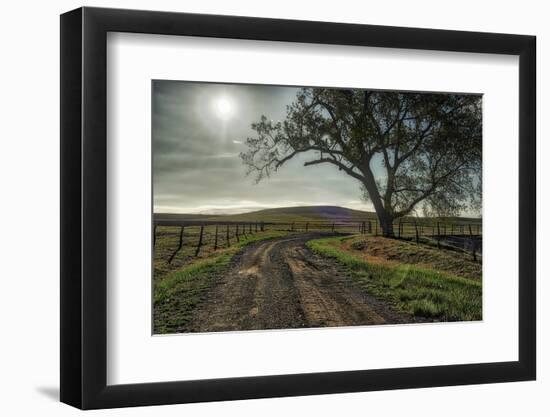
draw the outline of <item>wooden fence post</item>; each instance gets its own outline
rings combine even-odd
[[[309,222],[306,222],[306,232],[308,232],[309,226]]]
[[[437,224],[437,243],[438,249],[441,249],[440,242],[440,225],[438,221]]]
[[[255,222],[255,232],[258,232],[258,224],[259,223]]]
[[[472,231],[471,224],[469,224],[469,232],[471,240],[472,248],[472,252],[473,260],[475,261],[477,260],[476,253],[476,242],[473,237]]]
[[[181,226],[180,231],[179,239],[179,243],[178,247],[173,253],[169,259],[168,264],[172,264],[171,263],[176,255],[182,247],[183,243],[184,226]]]
[[[335,229],[335,225],[333,221],[332,226],[332,231],[333,233]]]
[[[203,236],[204,226],[201,225],[200,233],[199,237],[199,241],[195,252],[195,257],[197,257],[200,251],[200,249],[202,245]]]
[[[419,233],[417,224],[415,219],[414,223],[415,228],[416,242],[418,245],[419,243]]]
[[[237,242],[240,242],[239,235],[239,224],[237,223],[235,227],[235,234]]]
[[[216,225],[215,228],[215,237],[214,250],[217,250],[218,246],[218,225]]]
[[[226,242],[228,248],[230,245],[229,227],[229,226],[230,225],[226,225]]]
[[[249,234],[252,234],[252,230],[251,223],[249,225]]]
[[[368,222],[368,233],[371,234],[372,232],[372,225],[370,219]]]
[[[398,239],[401,239],[402,222],[402,221],[400,218],[398,225]]]
[[[153,247],[155,247],[156,243],[156,238],[157,226],[155,223],[153,231]]]

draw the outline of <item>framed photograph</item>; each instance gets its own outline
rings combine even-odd
[[[94,8],[84,7],[61,15],[61,402],[86,409],[534,380],[536,375],[535,37],[530,36],[240,17]]]

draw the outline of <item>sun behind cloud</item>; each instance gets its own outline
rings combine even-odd
[[[234,101],[230,97],[226,96],[218,96],[213,101],[213,106],[214,114],[221,119],[225,121],[230,120],[235,115],[236,111],[236,106]]]

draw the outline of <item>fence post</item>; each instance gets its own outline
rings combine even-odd
[[[258,232],[258,224],[259,223],[255,222],[255,232]]]
[[[215,230],[215,237],[214,250],[217,250],[218,246],[218,225],[216,225]]]
[[[402,221],[403,220],[399,219],[398,228],[398,239],[401,239],[401,235]]]
[[[332,226],[332,231],[333,233],[335,229],[335,225],[333,221]]]
[[[418,227],[416,221],[416,219],[414,222],[416,238],[416,243],[419,244],[419,234]]]
[[[155,223],[153,231],[153,247],[155,247],[156,243],[156,238],[157,226]]]
[[[371,234],[372,232],[372,225],[370,219],[368,222],[368,233]]]
[[[226,239],[227,247],[231,246],[230,245],[229,227],[229,226],[230,225],[226,225]]]
[[[306,232],[308,232],[309,224],[309,222],[306,222]]]
[[[199,255],[200,249],[202,245],[203,236],[204,226],[201,226],[199,238],[199,241],[196,249],[195,256],[195,257]]]
[[[239,234],[239,224],[237,223],[235,227],[236,230],[235,235],[238,243],[239,241],[240,243]]]
[[[437,224],[437,243],[438,249],[441,249],[440,242],[440,225],[438,221]]]
[[[168,264],[172,264],[171,263],[176,255],[182,247],[183,243],[183,240],[184,226],[181,226],[180,231],[179,239],[179,243],[178,247],[173,253],[169,259]]]
[[[476,253],[476,243],[478,243],[474,240],[472,232],[471,224],[469,224],[469,233],[471,238],[472,248],[472,252],[473,260],[475,261],[477,260]]]
[[[252,234],[252,228],[250,222],[249,225],[249,234]]]

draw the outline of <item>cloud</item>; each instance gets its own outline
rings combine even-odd
[[[256,136],[250,125],[259,120],[262,115],[274,120],[285,120],[286,106],[292,102],[298,89],[292,87],[256,86],[168,81],[155,81],[153,85],[152,104],[153,193],[155,211],[199,213],[207,211],[216,212],[231,212],[271,207],[330,204],[350,207],[353,201],[353,208],[361,206],[361,192],[358,182],[329,165],[318,165],[305,168],[303,164],[313,155],[301,155],[287,164],[270,178],[256,185],[252,177],[246,176],[246,169],[239,156],[247,137]],[[236,104],[238,111],[231,120],[221,120],[213,114],[211,102],[221,95],[230,97]]]

